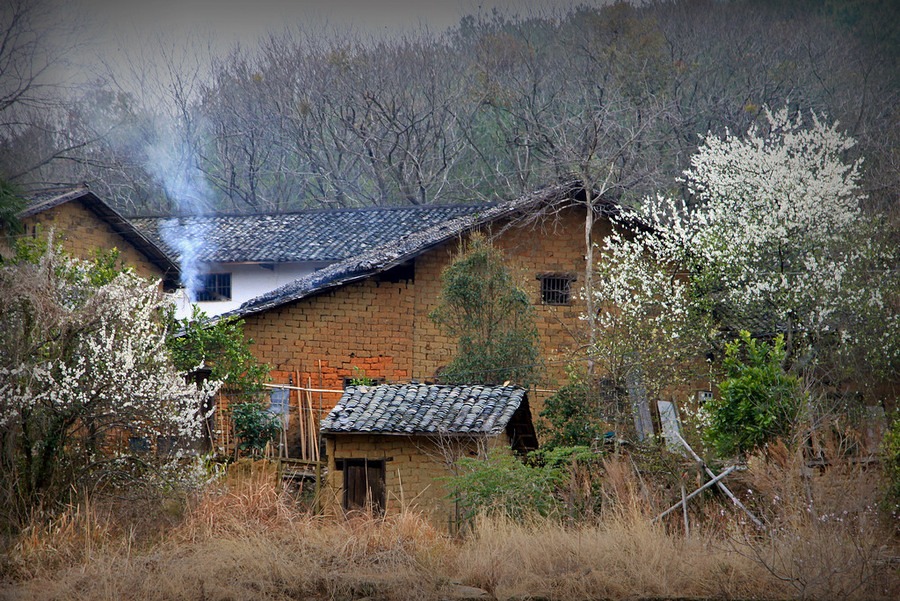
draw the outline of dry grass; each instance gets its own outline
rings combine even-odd
[[[350,520],[299,512],[264,475],[207,491],[187,508],[182,522],[155,541],[138,548],[133,529],[122,528],[113,517],[88,506],[75,507],[53,522],[23,532],[8,558],[5,593],[18,599],[180,599],[436,599],[449,597],[453,581],[480,587],[496,598],[536,596],[562,600],[659,598],[896,599],[900,591],[897,568],[888,562],[898,547],[865,500],[875,494],[873,473],[857,469],[838,469],[805,478],[798,476],[789,457],[755,463],[744,475],[740,486],[754,487],[755,509],[772,524],[766,534],[747,527],[715,497],[693,506],[690,537],[683,534],[680,515],[654,525],[650,520],[666,504],[651,483],[637,477],[627,462],[611,462],[605,466],[604,510],[593,523],[567,527],[556,522],[535,519],[517,523],[499,517],[481,517],[469,538],[456,540],[443,536],[420,516],[408,510],[384,519],[363,515]],[[839,508],[841,519],[821,518],[825,507]],[[817,511],[811,518],[809,498]]]

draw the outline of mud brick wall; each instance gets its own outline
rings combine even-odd
[[[47,210],[22,220],[22,224],[27,236],[38,235],[46,238],[52,229],[54,233],[54,241],[62,246],[64,250],[73,256],[86,259],[91,258],[93,251],[97,249],[107,250],[117,248],[125,265],[133,267],[138,274],[146,278],[157,279],[162,277],[162,272],[145,258],[133,245],[112,229],[110,225],[98,217],[79,200],[73,200]],[[5,256],[10,250],[5,247],[2,252]]]
[[[299,373],[301,386],[341,390],[345,377],[365,376],[399,382],[432,380],[439,369],[449,363],[455,351],[455,341],[444,336],[427,316],[437,305],[441,288],[440,273],[457,256],[461,240],[457,239],[439,245],[415,258],[414,279],[391,282],[377,276],[245,318],[245,335],[253,340],[252,353],[272,368],[273,382],[288,383],[288,375]],[[501,222],[484,231],[494,238],[494,243],[503,250],[516,279],[533,301],[544,359],[549,364],[539,388],[554,389],[565,382],[565,363],[583,339],[584,325],[579,318],[583,306],[577,296],[584,281],[584,212],[574,208],[536,225],[504,228]],[[572,306],[541,305],[539,274],[562,273],[575,275]],[[609,223],[603,219],[593,228],[598,244],[609,232]],[[323,394],[323,410],[332,409],[340,394]],[[532,395],[535,413],[539,412],[547,393]],[[314,393],[314,406],[318,405],[318,393]]]
[[[452,529],[456,519],[456,514],[453,501],[449,497],[443,479],[450,474],[446,467],[442,443],[420,436],[353,434],[326,434],[326,444],[328,459],[328,473],[323,493],[323,510],[334,515],[341,515],[343,499],[343,471],[337,469],[336,459],[354,459],[387,460],[385,465],[386,513],[396,513],[404,507],[425,513],[436,527],[443,529]],[[484,438],[477,442],[472,440],[456,440],[453,451],[474,455],[479,446],[490,448],[496,446],[508,447],[508,438],[504,433],[494,437]]]

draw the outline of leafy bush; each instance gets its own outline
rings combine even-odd
[[[585,381],[570,374],[570,382],[546,400],[540,415],[549,422],[549,426],[543,423],[538,425],[539,434],[546,440],[545,446],[549,448],[583,445],[590,445],[605,432],[599,400],[591,397],[589,389]]]
[[[255,402],[236,403],[230,406],[232,421],[236,437],[239,439],[238,447],[239,451],[249,451],[255,455],[264,449],[267,443],[277,440],[280,430],[278,419],[269,412],[267,408],[260,403]]]
[[[466,511],[465,518],[472,518],[481,511],[504,514],[512,518],[520,518],[533,512],[546,517],[558,510],[558,503],[553,491],[565,478],[565,471],[555,466],[528,466],[505,449],[491,449],[485,458],[462,458],[457,461],[458,474],[447,478],[451,496],[458,499]]]
[[[895,414],[891,424],[883,437],[881,450],[883,471],[886,488],[885,501],[889,510],[900,511],[900,414]]]
[[[703,409],[710,422],[704,433],[704,441],[715,449],[720,456],[729,456],[739,453],[748,453],[777,438],[788,436],[804,404],[805,396],[800,393],[798,379],[786,373],[782,366],[785,356],[783,337],[779,335],[772,346],[752,339],[749,332],[741,331],[739,340],[727,345],[724,367],[726,377],[719,385],[720,398],[708,402]]]
[[[209,367],[211,379],[223,381],[228,389],[246,394],[259,393],[262,389],[262,383],[268,380],[269,365],[258,363],[248,348],[252,341],[244,338],[242,320],[220,319],[212,323],[200,309],[195,307],[192,317],[177,321],[167,341],[174,363],[179,370],[190,371],[196,369],[200,366]]]

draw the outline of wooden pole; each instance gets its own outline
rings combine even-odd
[[[765,530],[765,525],[752,513],[748,510],[734,494],[718,479],[715,483],[732,501],[733,503],[745,512],[758,527]],[[716,475],[693,450],[683,438],[676,431],[671,434],[680,441],[699,464],[703,467],[707,474],[715,479]]]
[[[317,514],[321,512],[322,506],[321,493],[322,465],[317,460],[315,468],[315,488],[314,495],[315,511]]]
[[[311,391],[307,391],[306,395],[307,399],[308,413],[309,418],[308,422],[309,426],[309,439],[311,448],[310,457],[315,459],[317,461],[319,460],[318,453],[318,420],[314,419],[313,412]],[[311,376],[308,380],[309,385],[311,388]]]
[[[689,528],[689,520],[687,510],[687,501],[685,489],[683,483],[680,488],[681,488],[682,505],[684,524],[685,533],[685,537],[690,537]]]
[[[318,373],[319,379],[318,384],[320,391],[319,390],[318,407],[318,414],[316,422],[316,458],[318,462],[320,460],[321,438],[321,434],[319,425],[323,417],[322,412],[322,408],[323,394],[322,389],[323,385],[322,380],[322,364],[321,359],[318,359]]]
[[[313,392],[342,394],[344,390],[331,389],[327,389],[311,388],[287,385],[271,384],[262,384],[263,387],[270,388],[284,389],[306,391]]]
[[[667,515],[681,506],[683,502],[689,500],[704,490],[718,483],[722,479],[736,469],[735,466],[730,466],[720,474],[711,480],[707,482],[680,501],[653,519],[652,522],[655,522]]]

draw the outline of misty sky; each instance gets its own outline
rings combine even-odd
[[[238,42],[245,48],[253,47],[265,33],[300,26],[311,29],[329,26],[338,30],[350,28],[369,34],[387,34],[424,25],[436,33],[456,25],[465,14],[489,13],[494,9],[524,15],[535,10],[541,11],[562,9],[586,2],[584,0],[231,0],[59,0],[58,16],[66,21],[79,22],[81,32],[77,37],[84,42],[78,54],[72,56],[66,80],[93,79],[90,73],[94,67],[98,74],[105,70],[95,66],[101,61],[121,73],[135,70],[124,63],[153,63],[164,46],[175,47],[183,40],[200,41],[209,46],[213,54],[224,54]],[[174,54],[193,52],[175,48]],[[205,60],[196,53],[198,62]]]
[[[158,32],[181,34],[197,30],[213,33],[222,44],[237,41],[248,44],[268,30],[277,30],[296,24],[313,25],[327,23],[338,26],[349,26],[371,32],[388,31],[425,24],[433,30],[443,30],[456,24],[463,15],[500,9],[505,11],[526,13],[533,9],[568,7],[577,4],[576,0],[291,0],[73,0],[66,3],[73,12],[80,15],[93,26],[94,35],[130,38]]]

